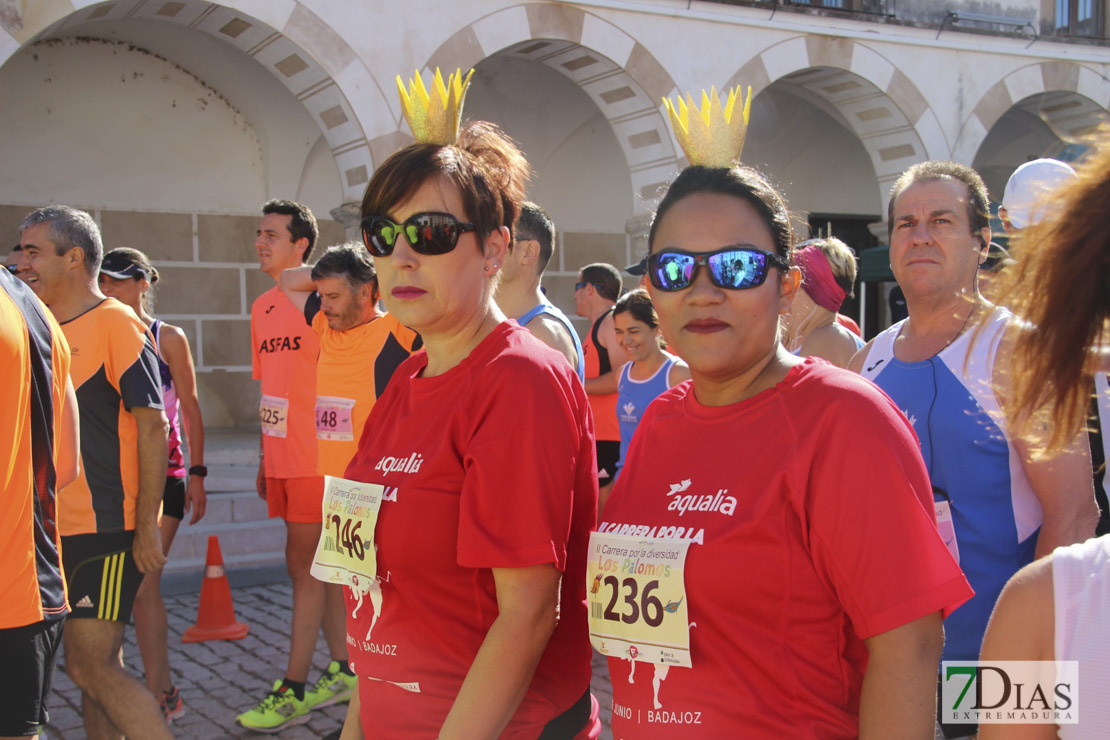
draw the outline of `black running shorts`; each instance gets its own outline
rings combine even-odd
[[[615,478],[620,455],[620,440],[596,440],[596,450],[599,486],[604,486],[612,483]]]
[[[129,623],[135,595],[144,576],[137,569],[132,553],[133,531],[62,536],[63,565],[68,588],[69,603],[72,610],[69,619],[90,618]]]
[[[187,485],[185,477],[167,476],[164,490],[163,503],[163,515],[183,520],[185,512],[185,501]]]
[[[51,692],[58,649],[61,643],[65,617],[15,628],[0,629],[0,693],[0,736],[22,737],[40,734],[48,721],[47,698]]]

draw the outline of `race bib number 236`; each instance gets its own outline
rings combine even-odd
[[[590,638],[595,648],[604,655],[650,663],[691,667],[687,605],[683,574],[689,541],[635,537],[593,532],[590,537],[587,573]]]

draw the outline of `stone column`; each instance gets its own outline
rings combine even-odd
[[[331,218],[341,224],[346,229],[346,236],[348,240],[361,242],[361,235],[359,226],[361,221],[361,204],[352,202],[348,202],[328,211]]]

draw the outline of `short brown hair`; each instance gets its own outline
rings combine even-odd
[[[318,237],[319,231],[317,222],[311,210],[308,206],[289,200],[274,199],[265,203],[262,207],[263,215],[277,214],[290,216],[291,220],[288,227],[292,241],[295,242],[302,238],[307,239],[308,245],[301,256],[302,263],[307,263]]]
[[[536,204],[530,201],[524,201],[516,225],[516,232],[522,239],[535,240],[539,245],[539,257],[536,264],[536,273],[542,275],[549,263],[553,255],[556,232],[555,226],[545,211]]]
[[[627,312],[631,314],[633,318],[652,328],[658,328],[658,316],[648,292],[642,288],[637,288],[621,296],[615,304],[614,316]]]
[[[361,206],[361,218],[372,215],[387,216],[390,210],[409,197],[428,180],[439,177],[455,185],[461,198],[466,219],[475,225],[480,242],[484,242],[486,235],[503,226],[512,230],[525,195],[525,184],[530,174],[528,163],[515,143],[499,128],[491,123],[477,121],[464,124],[454,145],[413,144],[391,155],[375,172],[367,186]]]
[[[605,263],[593,263],[581,268],[580,273],[581,281],[591,284],[605,300],[616,301],[620,295],[623,286],[619,270],[612,265]]]

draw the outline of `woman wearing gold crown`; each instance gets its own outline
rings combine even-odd
[[[382,296],[391,314],[423,336],[424,348],[399,367],[369,418],[346,478],[381,486],[382,498],[372,545],[357,546],[376,559],[374,581],[357,580],[347,592],[349,655],[360,685],[343,737],[491,738],[596,737],[601,728],[589,689],[591,656],[585,614],[584,552],[597,507],[593,433],[584,388],[563,357],[504,316],[491,297],[523,196],[528,164],[513,143],[492,124],[469,123],[455,136],[465,82],[452,75],[445,87],[437,71],[435,88],[426,92],[418,79],[401,98],[418,142],[392,155],[377,168],[362,200],[362,237],[374,257]]]
[[[608,657],[614,698],[613,733],[616,738],[932,738],[935,686],[943,637],[941,617],[971,596],[971,590],[936,531],[929,480],[911,428],[895,406],[869,382],[820,360],[796,358],[780,345],[780,323],[799,287],[799,270],[792,265],[790,216],[783,199],[759,171],[736,163],[749,110],[734,93],[724,109],[714,91],[700,112],[682,102],[670,115],[692,166],[682,171],[662,200],[649,231],[648,285],[668,346],[688,363],[692,379],[662,394],[645,413],[588,553],[591,640]]]

